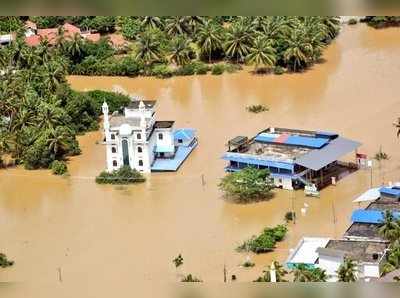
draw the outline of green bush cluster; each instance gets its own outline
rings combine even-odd
[[[202,282],[202,280],[191,274],[187,274],[189,275],[185,275],[181,280],[181,282]]]
[[[361,20],[362,21],[373,27],[378,29],[380,28],[391,27],[395,27],[400,26],[400,16],[368,16]]]
[[[112,171],[111,173],[105,171],[101,172],[99,176],[96,177],[96,183],[101,184],[121,184],[140,183],[145,181],[145,178],[141,173],[134,169],[132,169],[128,166],[124,166],[120,168],[120,169]]]
[[[14,261],[9,261],[6,256],[5,254],[1,253],[0,254],[0,267],[5,268],[13,265],[14,263]]]
[[[266,111],[268,111],[268,108],[266,106],[259,104],[257,105],[253,105],[246,107],[246,110],[249,112],[254,113],[258,113]]]
[[[237,248],[238,251],[250,251],[256,253],[262,253],[272,251],[275,247],[276,242],[279,242],[283,240],[287,232],[287,227],[284,225],[279,225],[273,228],[265,228],[260,235],[251,237],[250,239],[246,241]]]
[[[56,175],[63,175],[67,173],[68,171],[67,165],[64,161],[54,160],[51,164],[50,168],[51,168],[53,174]]]

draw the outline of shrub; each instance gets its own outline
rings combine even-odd
[[[211,73],[214,75],[219,75],[223,74],[225,70],[225,66],[222,64],[217,64],[213,65],[211,69]]]
[[[224,64],[225,71],[227,71],[229,73],[233,73],[242,69],[242,66],[239,64],[225,63],[227,64]]]
[[[266,111],[268,111],[268,108],[266,106],[258,104],[259,105],[253,105],[246,107],[246,110],[249,112],[254,113],[258,113]]]
[[[194,75],[195,73],[195,65],[193,63],[189,63],[189,64],[184,65],[177,69],[175,73],[176,75],[181,76]]]
[[[219,188],[224,191],[226,196],[231,197],[236,201],[242,203],[248,203],[253,201],[257,201],[270,198],[272,195],[273,183],[268,179],[270,175],[269,170],[260,170],[252,167],[248,167],[237,172],[227,174],[224,178],[222,178],[220,183]]]
[[[1,253],[0,254],[0,267],[5,268],[13,265],[14,263],[14,261],[9,261],[6,256],[5,254]]]
[[[56,160],[51,163],[51,169],[53,174],[56,175],[62,175],[67,173],[68,171],[67,165],[64,161],[60,161]]]
[[[159,78],[168,78],[172,76],[173,74],[173,73],[169,67],[167,65],[163,64],[154,64],[156,65],[152,66],[150,73],[150,75],[155,76]]]
[[[286,70],[285,68],[280,66],[276,66],[274,69],[274,74],[279,75],[283,74],[283,72],[284,74]]]
[[[352,18],[348,20],[348,25],[354,25],[358,23],[357,19],[353,18]]]
[[[255,263],[250,261],[251,260],[246,260],[242,265],[242,267],[246,268],[250,268],[255,266]]]
[[[96,177],[96,183],[101,184],[121,184],[140,183],[145,181],[145,179],[141,173],[134,169],[132,169],[128,166],[124,166],[120,168],[120,169],[112,171],[111,173],[105,171],[101,172],[99,176]]]
[[[207,73],[210,69],[208,65],[203,62],[199,61],[195,61],[197,62],[193,62],[191,63],[195,66],[194,67],[195,74],[202,75]]]
[[[282,241],[287,233],[287,227],[284,225],[279,225],[273,228],[265,228],[259,236],[252,236],[248,241],[247,239],[244,243],[237,247],[237,251],[250,251],[256,253],[262,253],[272,251],[275,247],[276,242]]]
[[[285,217],[285,221],[288,222],[294,220],[295,216],[295,212],[291,211],[287,211],[289,212],[286,212]]]
[[[191,274],[189,274],[185,276],[181,279],[181,282],[202,282],[202,280],[196,277]]]

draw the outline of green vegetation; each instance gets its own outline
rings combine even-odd
[[[355,282],[357,279],[357,264],[352,260],[348,258],[345,258],[344,263],[341,264],[337,271],[338,277],[338,281],[341,282]]]
[[[393,214],[389,210],[385,210],[383,221],[379,228],[379,234],[385,239],[390,240],[389,251],[387,258],[387,262],[384,265],[382,270],[384,274],[388,273],[399,268],[400,268],[400,220],[395,220]]]
[[[9,261],[6,256],[5,254],[1,253],[0,254],[0,267],[5,268],[13,265],[14,263],[14,261]]]
[[[279,282],[288,282],[284,278],[288,273],[280,263],[276,261],[273,261],[274,265],[276,277],[276,281]],[[257,278],[254,282],[271,282],[271,277],[270,272],[272,268],[270,267],[272,266],[267,266],[266,270],[263,271],[263,275]]]
[[[246,110],[249,112],[254,113],[258,113],[270,110],[265,106],[260,104],[256,105],[253,105],[246,107]]]
[[[276,242],[279,242],[283,240],[287,232],[287,227],[284,225],[279,225],[273,228],[265,228],[259,236],[252,236],[248,241],[247,239],[244,243],[237,247],[237,251],[241,252],[244,251],[250,251],[256,253],[261,253],[268,252],[272,251],[275,247]]]
[[[288,211],[287,213],[286,211],[284,218],[286,222],[289,222],[294,220],[295,218],[295,212],[293,211]]]
[[[320,60],[323,48],[339,33],[339,19],[335,17],[214,17],[183,16],[175,17],[134,17],[124,16],[120,17],[100,16],[47,16],[43,17],[30,17],[32,21],[36,22],[39,28],[56,28],[68,22],[77,26],[84,30],[88,29],[97,31],[103,34],[115,31],[122,34],[130,43],[128,48],[120,50],[113,49],[104,36],[98,44],[87,41],[77,35],[71,40],[60,37],[55,46],[64,54],[67,73],[85,75],[113,75],[130,76],[145,75],[167,77],[186,72],[178,69],[190,63],[202,62],[211,63],[218,62],[217,66],[210,67],[213,74],[220,74],[228,70],[221,66],[221,62],[238,65],[243,64],[254,65],[256,73],[265,71],[265,69],[274,69],[276,73],[281,73],[283,69],[297,72],[305,69]],[[21,28],[26,18],[10,17],[0,17],[0,30],[7,32]],[[199,70],[202,75],[206,68]],[[154,65],[163,65],[158,67],[154,70]],[[173,71],[165,72],[172,67]],[[238,67],[230,67],[232,71]]]
[[[101,105],[105,99],[110,105],[110,111],[115,110],[129,102],[129,98],[123,95],[100,91],[78,92],[71,90],[66,80],[68,64],[62,54],[64,50],[58,47],[49,48],[45,42],[34,48],[28,47],[23,41],[18,40],[9,46],[0,48],[0,68],[5,72],[1,75],[0,86],[1,99],[0,104],[0,155],[9,154],[19,163],[23,163],[26,169],[48,168],[54,160],[64,160],[69,156],[79,154],[80,150],[75,135],[98,128],[98,118],[101,112]]]
[[[141,173],[134,169],[132,169],[128,166],[124,166],[120,168],[120,169],[112,171],[111,173],[105,171],[101,172],[99,176],[96,177],[96,183],[101,184],[121,184],[140,183],[145,181],[145,178]]]
[[[68,171],[67,164],[63,161],[54,160],[51,164],[51,167],[50,165],[53,174],[56,175],[63,175],[67,173]]]
[[[400,25],[400,17],[398,16],[366,16],[362,21],[373,27],[378,29],[381,28],[392,27],[396,27]]]
[[[242,267],[246,268],[250,268],[255,266],[255,263],[248,259],[248,260],[245,261],[242,265]]]
[[[358,19],[352,18],[350,19],[349,19],[347,23],[349,24],[347,25],[355,25],[359,22],[356,20]]]
[[[271,198],[273,194],[271,190],[274,188],[273,183],[269,180],[270,173],[266,170],[260,170],[252,167],[248,167],[241,170],[237,172],[227,174],[226,176],[222,178],[220,183],[219,188],[225,192],[225,195],[237,202],[242,203],[246,203],[263,200]]]
[[[176,268],[181,267],[179,266],[183,265],[183,258],[181,254],[180,254],[175,258],[174,257],[173,262]]]
[[[295,282],[326,282],[327,280],[327,275],[325,271],[325,270],[318,268],[310,268],[303,264],[298,264],[292,272],[294,277],[293,280]]]
[[[202,280],[198,278],[191,274],[189,274],[185,276],[181,279],[181,282],[203,282]]]
[[[400,136],[400,117],[399,117],[396,122],[393,123],[393,124],[397,131],[397,135],[398,139]]]

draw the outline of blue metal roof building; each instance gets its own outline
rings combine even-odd
[[[384,212],[377,210],[370,210],[358,209],[352,212],[351,221],[354,222],[362,223],[379,224],[383,222],[384,218]],[[400,212],[392,212],[393,215],[395,219],[400,219]]]
[[[341,137],[337,134],[331,132],[313,131],[279,128],[270,128],[261,132],[252,139],[246,141],[246,143],[228,150],[221,158],[229,162],[228,166],[224,169],[228,171],[236,171],[248,166],[270,170],[272,177],[277,178],[274,184],[291,190],[294,182],[297,186],[312,183],[322,187],[330,183],[330,177],[324,176],[324,173],[333,173],[340,168],[332,169],[339,158],[357,149],[361,144],[357,142]],[[234,143],[229,140],[228,144]]]

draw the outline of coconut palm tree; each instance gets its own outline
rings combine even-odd
[[[152,16],[146,16],[142,18],[140,23],[143,28],[148,29],[157,29],[155,28],[162,29],[163,27],[163,23],[160,17]]]
[[[379,230],[378,230],[380,235],[384,238],[392,242],[399,238],[400,236],[400,227],[398,223],[399,222],[396,222],[392,213],[390,210],[386,210],[384,214],[382,223],[380,225]]]
[[[59,127],[49,129],[45,132],[47,135],[47,139],[49,150],[56,156],[61,156],[67,151],[68,145],[68,140],[70,139],[71,135],[71,131],[65,126],[57,126]]]
[[[325,26],[326,26],[328,35],[330,39],[332,39],[336,37],[340,30],[340,18],[335,16],[333,16],[328,17],[322,17],[322,21]]]
[[[337,271],[338,277],[338,281],[341,282],[355,282],[357,279],[357,264],[352,260],[348,258],[345,258],[343,263],[340,266]]]
[[[375,154],[374,159],[378,161],[379,166],[379,170],[382,178],[382,184],[384,184],[384,174],[382,170],[382,166],[383,162],[388,160],[390,159],[389,155],[382,151],[382,148],[381,145],[379,151]]]
[[[176,37],[171,41],[169,51],[170,57],[169,55],[169,60],[177,65],[184,65],[190,62],[190,52],[191,54],[190,42],[191,41],[186,38],[182,37]]]
[[[278,282],[288,282],[284,278],[288,273],[284,268],[278,261],[274,261],[273,263],[275,268],[276,280]],[[268,266],[267,266],[266,270],[263,271],[263,275],[254,281],[255,282],[271,282],[271,272],[272,266],[270,265]]]
[[[197,34],[197,44],[200,50],[203,55],[207,55],[210,63],[211,63],[211,59],[213,54],[217,51],[222,49],[223,43],[222,26],[216,23],[209,19],[208,18],[200,27]]]
[[[304,37],[304,33],[302,31],[295,29],[291,34],[286,41],[286,48],[283,53],[284,60],[293,71],[297,71],[301,69],[306,67],[308,62],[310,62],[310,58],[313,52],[313,48],[310,42]]]
[[[276,61],[275,50],[272,46],[272,41],[267,39],[263,36],[258,36],[249,50],[249,54],[247,55],[246,59],[249,64],[254,64],[256,72],[260,65],[270,67],[274,65]]]
[[[138,36],[137,41],[137,48],[136,59],[141,59],[148,65],[156,61],[159,61],[161,58],[160,42],[156,39],[151,30],[147,30]]]
[[[228,30],[226,34],[226,40],[224,44],[225,52],[226,56],[234,58],[237,63],[242,62],[248,54],[250,50],[252,37],[250,33],[251,31],[249,25],[246,25],[244,21],[240,21],[232,24],[232,26]]]
[[[399,137],[400,135],[400,117],[399,117],[396,122],[395,122],[392,124],[396,127],[397,131],[397,137]]]
[[[174,16],[174,17],[169,18],[166,20],[165,29],[166,33],[170,36],[172,36],[188,34],[192,31],[190,31],[190,26],[187,21],[187,17],[178,16]]]

